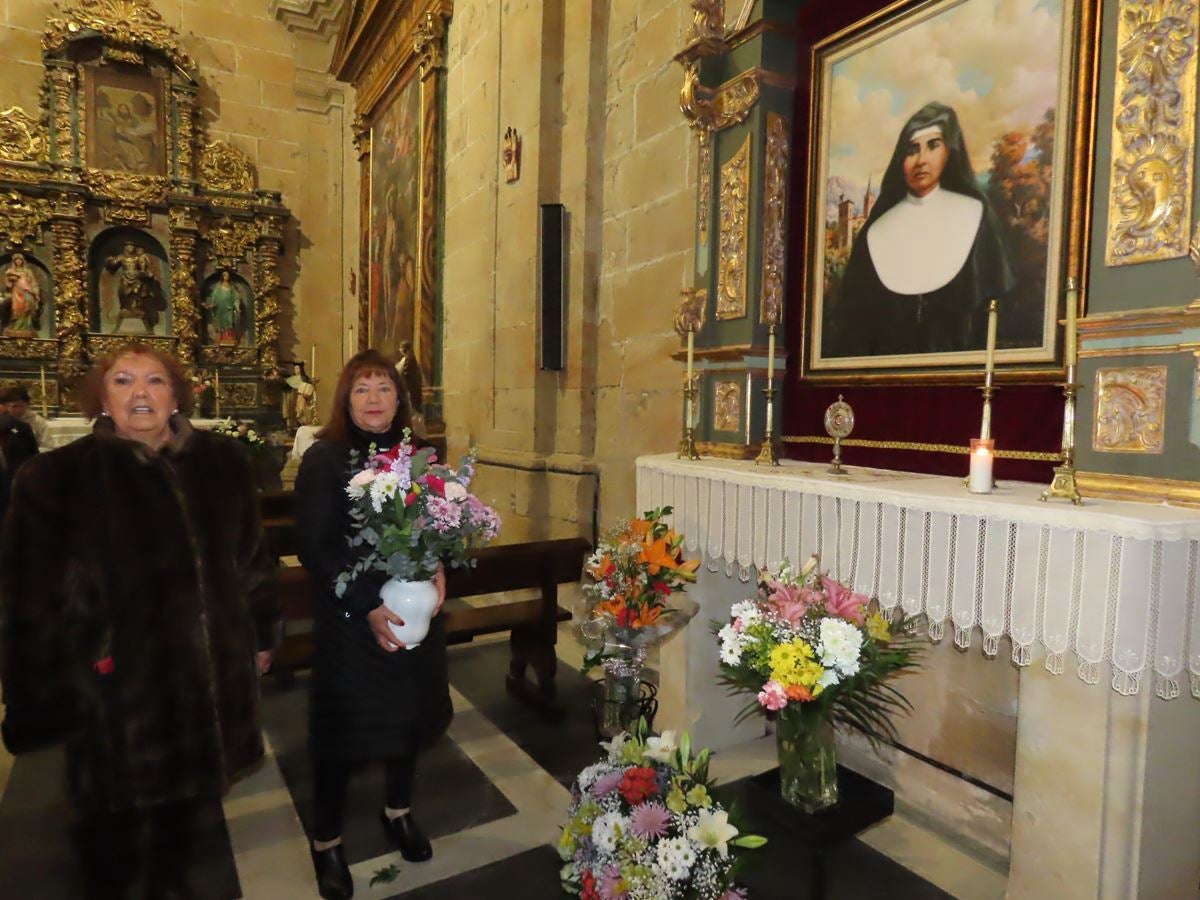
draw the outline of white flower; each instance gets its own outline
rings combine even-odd
[[[609,767],[607,763],[603,762],[598,762],[587,767],[580,773],[577,779],[578,784],[581,790],[587,790],[603,772],[608,771]]]
[[[686,835],[689,840],[704,848],[715,849],[722,859],[728,858],[728,841],[737,836],[739,830],[728,822],[728,813],[724,810],[716,810],[700,809],[697,822],[687,830]]]
[[[629,735],[624,732],[615,735],[609,742],[601,742],[600,746],[607,751],[610,761],[620,761],[623,748],[629,739]]]
[[[857,673],[860,667],[859,656],[861,651],[863,636],[861,631],[851,623],[837,617],[824,617],[820,623],[820,640],[818,648],[821,663],[825,668],[835,667],[844,675],[849,676]]]
[[[742,648],[740,643],[723,644],[720,650],[720,658],[722,663],[731,666],[739,665],[741,661]]]
[[[717,636],[720,641],[724,644],[736,643],[739,639],[739,635],[732,624],[727,624],[720,629]]]
[[[460,483],[453,481],[446,481],[444,488],[444,495],[447,500],[461,501],[467,497],[468,493],[467,489]]]
[[[832,667],[825,668],[817,684],[820,688],[826,688],[838,683],[841,679],[838,669]]]
[[[370,484],[375,478],[375,472],[369,469],[365,469],[358,472],[351,478],[350,483],[353,486],[364,488]]]
[[[675,881],[681,881],[687,878],[696,859],[696,853],[688,839],[684,837],[675,837],[659,841],[656,851],[656,860],[658,869],[669,879]]]
[[[666,730],[659,736],[651,736],[646,739],[644,754],[646,758],[663,763],[667,763],[670,757],[677,747],[676,735],[673,730]]]
[[[756,602],[752,600],[745,600],[733,605],[731,613],[734,618],[742,621],[743,625],[747,625],[761,617],[760,611]]]
[[[618,812],[606,812],[597,818],[593,824],[592,831],[593,842],[602,853],[612,854],[616,851],[619,840],[628,830],[628,820]]]
[[[383,499],[391,500],[396,494],[399,484],[399,478],[393,473],[385,471],[377,474],[370,484],[370,492],[372,504],[376,512],[381,512]]]

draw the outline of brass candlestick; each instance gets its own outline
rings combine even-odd
[[[674,328],[686,341],[686,372],[683,392],[685,411],[682,434],[677,457],[681,459],[698,460],[700,456],[696,448],[694,436],[696,403],[698,392],[696,379],[698,375],[694,369],[694,349],[695,337],[704,325],[707,292],[701,288],[696,290],[684,288],[681,292],[681,300],[674,310]]]
[[[779,460],[773,436],[772,414],[773,410],[773,401],[776,393],[773,387],[768,386],[762,392],[767,402],[767,420],[764,438],[760,451],[755,460],[756,465],[780,466]]]
[[[1074,460],[1075,454],[1075,407],[1078,390],[1082,385],[1076,381],[1076,364],[1068,364],[1066,379],[1063,388],[1065,399],[1061,455],[1062,464],[1053,468],[1054,476],[1051,484],[1041,495],[1039,499],[1044,502],[1050,498],[1069,499],[1074,505],[1082,505],[1082,498],[1078,490]]]

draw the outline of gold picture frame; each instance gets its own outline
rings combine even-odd
[[[983,366],[987,300],[1002,297],[997,358],[1003,377],[1039,380],[1061,379],[1064,288],[1068,275],[1077,277],[1085,298],[1094,160],[1098,13],[1087,0],[1061,0],[1028,8],[1027,16],[1047,22],[1010,23],[1010,45],[997,30],[1005,0],[904,0],[852,22],[845,12],[813,10],[805,32],[811,34],[799,81],[811,96],[809,120],[798,127],[797,146],[806,146],[805,164],[795,166],[803,181],[802,256],[804,262],[799,379],[814,383],[954,383],[974,379]],[[935,194],[970,226],[959,259],[937,272],[895,236],[920,232],[910,226],[872,229],[889,212],[895,227],[908,202]],[[914,139],[935,133],[946,148],[932,185],[913,187],[903,168]],[[1015,126],[1010,111],[1019,104],[1011,76],[1038,77],[1039,93]],[[998,49],[994,60],[964,57],[973,30]],[[945,83],[919,73],[943,71],[958,58],[960,66]],[[921,44],[926,65],[913,74],[911,43]],[[1041,192],[1023,205],[1010,202],[1019,190]],[[1058,48],[1048,61],[1042,43]],[[888,139],[868,143],[883,128]]]

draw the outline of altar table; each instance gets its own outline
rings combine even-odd
[[[1108,898],[1194,896],[1200,876],[1200,767],[1195,764],[1200,737],[1200,705],[1180,694],[1200,695],[1200,510],[1085,498],[1084,506],[1038,501],[1043,485],[1002,482],[992,495],[970,495],[957,478],[855,468],[839,478],[821,464],[789,462],[775,468],[727,460],[686,461],[662,454],[637,460],[638,511],[670,505],[687,550],[703,559],[701,578],[690,591],[702,607],[694,625],[663,648],[660,695],[662,727],[689,728],[695,741],[718,750],[750,735],[731,722],[746,697],[731,700],[718,685],[716,647],[704,624],[727,616],[730,604],[753,594],[755,570],[820,553],[822,569],[891,609],[924,615],[930,639],[951,638],[963,650],[979,640],[986,655],[997,656],[1006,637],[1011,641],[1011,663],[998,659],[983,666],[1018,666],[1015,765],[1008,831],[1009,897]],[[902,782],[895,784],[898,802],[928,812],[931,806]],[[969,816],[943,822],[947,830],[975,828]],[[959,789],[949,785],[950,805],[959,804]],[[1079,678],[1060,677],[1070,662]],[[948,734],[957,724],[948,718],[939,725]],[[915,791],[934,790],[932,778]]]

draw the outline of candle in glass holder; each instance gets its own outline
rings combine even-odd
[[[974,438],[971,442],[970,463],[968,481],[968,490],[972,493],[990,493],[994,486],[993,474],[994,448],[994,441]]]

